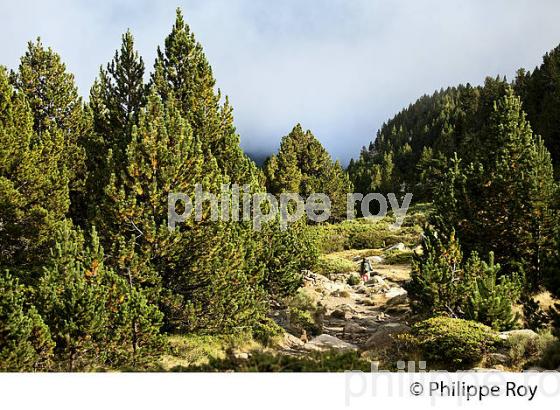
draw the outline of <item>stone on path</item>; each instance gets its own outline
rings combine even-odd
[[[384,348],[390,346],[394,341],[393,336],[410,331],[410,327],[404,324],[400,323],[389,323],[379,326],[376,330],[365,343],[365,348]]]
[[[331,350],[346,351],[357,351],[357,346],[346,342],[333,336],[326,334],[321,334],[310,341],[302,347],[307,350],[318,351],[327,351]]]

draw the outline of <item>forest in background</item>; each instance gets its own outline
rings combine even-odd
[[[298,124],[281,142],[280,149],[259,168],[241,151],[230,104],[215,87],[215,80],[202,48],[179,12],[150,72],[135,49],[132,33],[125,33],[113,59],[101,68],[85,102],[58,54],[38,41],[31,42],[16,71],[0,70],[0,371],[152,370],[174,335],[243,335],[265,343],[283,331],[270,315],[272,306],[298,294],[305,270],[320,271],[320,248],[337,240],[324,232],[345,228],[347,192],[413,193],[415,203],[427,202],[432,210],[423,226],[422,249],[413,256],[411,278],[406,285],[416,323],[415,341],[402,340],[409,349],[427,348],[418,341],[431,332],[472,332],[486,344],[486,332],[525,327],[537,330],[560,328],[558,308],[542,309],[532,296],[545,289],[560,297],[560,248],[558,171],[560,154],[560,48],[553,49],[533,72],[520,71],[514,82],[489,77],[482,86],[460,85],[423,97],[383,125],[375,139],[346,170],[330,156],[316,137]],[[212,221],[206,207],[201,221],[189,220],[171,233],[167,225],[168,195],[171,191],[193,194],[197,183],[210,192],[219,192],[223,184],[249,185],[251,192],[294,192],[306,196],[318,191],[332,198],[332,218],[320,227],[301,220],[283,231],[277,219],[256,232],[248,222]]]

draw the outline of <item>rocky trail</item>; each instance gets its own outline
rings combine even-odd
[[[307,296],[315,302],[321,311],[319,321],[322,330],[315,337],[292,330],[281,311],[276,313],[276,321],[288,331],[281,346],[281,353],[300,355],[310,351],[339,350],[368,350],[371,346],[379,347],[391,342],[390,336],[408,330],[407,320],[410,314],[407,294],[403,287],[404,283],[410,276],[410,265],[386,265],[381,257],[369,257],[373,270],[369,280],[352,286],[346,282],[350,274],[332,274],[330,278],[311,272],[306,273],[304,291]]]

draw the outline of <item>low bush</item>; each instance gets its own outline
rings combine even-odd
[[[347,280],[347,284],[351,286],[355,286],[361,283],[361,280],[359,276],[357,275],[350,275]]]
[[[551,370],[557,370],[560,366],[560,340],[556,340],[549,344],[543,352],[539,363],[543,368]]]
[[[302,334],[304,332],[310,335],[318,335],[321,331],[321,327],[319,323],[317,323],[316,319],[311,311],[305,310],[300,309],[296,307],[289,307],[288,313],[290,328],[293,332]]]
[[[521,334],[511,335],[504,343],[510,363],[508,364],[514,369],[519,370],[542,363],[543,367],[556,369],[556,367],[546,367],[549,366],[554,366],[553,353],[556,340],[550,331],[541,331],[538,336]]]
[[[343,258],[336,256],[326,255],[320,257],[316,268],[316,272],[324,275],[328,275],[332,273],[347,273],[351,272],[356,271],[358,267],[356,263]]]
[[[431,368],[442,368],[451,370],[468,369],[480,362],[486,353],[493,351],[500,342],[498,334],[489,327],[476,322],[446,317],[435,317],[416,323],[411,330],[412,339],[409,340],[410,348],[417,350]]]
[[[305,332],[310,335],[315,335],[320,333],[322,328],[322,322],[325,311],[323,307],[318,305],[305,291],[305,289],[300,289],[294,296],[286,300],[287,310],[288,327],[291,333],[299,335]]]
[[[389,265],[406,264],[410,264],[413,258],[414,253],[411,251],[400,251],[396,250],[394,251],[387,252],[385,256],[384,263]]]
[[[257,341],[261,343],[265,346],[267,346],[276,338],[283,334],[284,330],[275,322],[270,318],[264,318],[253,327],[252,332],[253,338]]]

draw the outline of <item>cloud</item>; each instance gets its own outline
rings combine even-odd
[[[148,67],[152,67],[156,46],[162,43],[173,22],[175,6],[182,6],[187,21],[203,45],[214,70],[219,86],[230,98],[235,110],[236,124],[245,149],[252,152],[270,152],[298,121],[312,130],[334,156],[345,161],[357,155],[361,146],[367,144],[384,121],[423,94],[462,82],[481,83],[487,75],[505,74],[511,79],[519,67],[533,68],[540,62],[542,55],[560,42],[560,27],[557,23],[560,7],[558,1],[502,0],[487,1],[475,0],[382,1],[378,0],[288,1],[279,2],[239,0],[183,1],[178,3],[123,0],[119,1],[63,1],[35,2],[20,0],[3,5],[0,20],[1,64],[15,68],[28,40],[40,35],[45,43],[59,52],[75,76],[82,94],[86,96],[101,64],[105,64],[119,45],[121,35],[127,28],[131,29]]]

